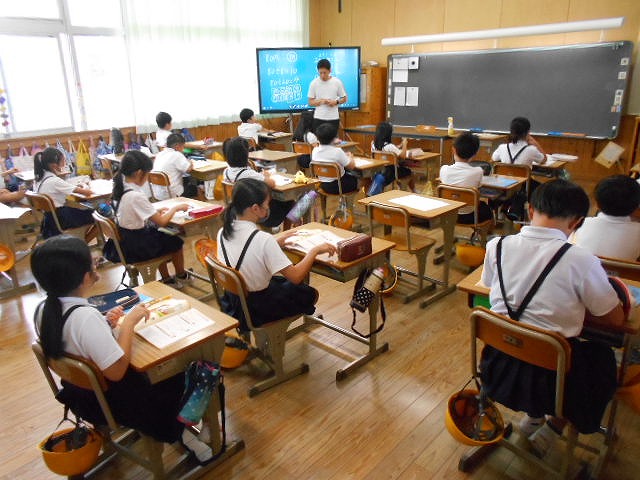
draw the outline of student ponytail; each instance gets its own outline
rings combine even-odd
[[[92,271],[92,260],[89,248],[83,240],[69,235],[60,235],[51,238],[34,249],[31,258],[31,270],[42,289],[46,291],[47,297],[42,306],[36,310],[36,330],[39,336],[45,356],[58,359],[64,352],[64,345],[62,339],[63,325],[63,318],[62,305],[58,297],[68,296],[82,284],[85,274]],[[38,312],[41,312],[39,326],[37,320]]]
[[[238,215],[242,215],[245,210],[255,204],[260,205],[266,200],[270,193],[270,188],[265,182],[255,179],[250,178],[237,181],[234,185],[232,199],[224,214],[223,235],[224,239],[228,240],[232,238],[234,231],[233,224]]]
[[[382,122],[377,125],[374,137],[374,146],[376,150],[383,150],[385,145],[391,142],[393,128],[391,124],[387,122]]]
[[[300,120],[295,130],[292,138],[294,141],[305,142],[306,133],[312,130],[313,122],[313,111],[303,111],[301,114]]]
[[[510,128],[509,142],[514,144],[521,140],[526,140],[528,135],[531,128],[530,122],[527,118],[523,117],[516,117],[511,121]]]
[[[113,186],[112,197],[115,202],[119,202],[124,192],[124,180],[134,175],[137,171],[141,170],[145,173],[151,171],[153,166],[153,162],[147,155],[140,151],[134,150],[130,150],[124,154],[121,160],[119,168],[113,179]]]
[[[57,149],[52,147],[48,147],[41,152],[36,153],[34,157],[34,175],[36,182],[40,182],[43,179],[44,175],[47,171],[52,172],[52,164],[58,164],[63,157],[63,154]]]

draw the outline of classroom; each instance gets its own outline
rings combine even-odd
[[[234,0],[22,0],[0,8],[0,374],[6,386],[0,400],[4,431],[0,438],[0,477],[15,479],[93,478],[324,479],[435,479],[638,478],[640,433],[640,158],[640,2],[633,0]],[[52,438],[65,427],[63,400],[84,419],[90,434],[78,447]]]

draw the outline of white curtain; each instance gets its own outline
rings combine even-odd
[[[261,47],[300,47],[308,43],[308,0],[122,0],[125,33],[129,57],[135,122],[140,132],[154,131],[156,112],[165,111],[171,114],[174,120],[174,128],[213,124],[237,120],[241,108],[248,107],[258,112],[258,94],[255,49]]]

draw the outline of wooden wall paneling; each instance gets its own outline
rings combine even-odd
[[[567,21],[567,16],[570,0],[510,0],[502,3],[499,28],[536,25],[540,24],[555,23]],[[565,44],[565,34],[502,38],[497,40],[497,48],[522,48]]]
[[[500,17],[502,4],[502,0],[485,0],[481,4],[475,0],[450,0],[446,2],[444,22],[444,32],[452,32],[469,31],[500,28]],[[485,40],[480,40],[456,42],[449,42],[443,45],[443,50],[450,51],[488,49],[494,47],[494,40],[489,39]]]
[[[338,2],[334,0],[317,0],[318,5],[313,9],[319,16],[310,19],[310,23],[314,23],[314,28],[309,30],[315,34],[310,38],[311,42],[311,46],[351,46],[356,45],[352,39],[352,24],[353,20],[352,7],[352,1],[342,1],[342,12],[338,13]]]
[[[445,7],[445,0],[396,0],[394,34],[391,36],[400,36],[423,35],[443,33],[444,29]],[[415,44],[415,52],[426,52],[441,51],[443,47],[441,43]],[[410,51],[405,47],[392,47],[393,53],[398,53],[404,51]]]
[[[353,6],[353,14],[351,40],[354,45],[360,45],[362,48],[362,57],[363,61],[372,60],[377,60],[382,66],[384,63],[377,59],[384,58],[398,48],[384,47],[380,44],[381,38],[396,36],[394,25],[394,21],[397,11],[395,6],[395,2],[384,0],[352,0]]]

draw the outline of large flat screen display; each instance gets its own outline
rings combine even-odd
[[[354,109],[359,107],[360,61],[360,47],[329,47],[325,48],[257,48],[257,68],[259,89],[260,113],[285,113],[301,111],[311,108],[308,104],[308,91],[311,81],[317,77],[317,61],[326,58],[332,63],[331,75],[338,78],[343,82],[347,95],[347,102],[340,105],[340,109]]]

